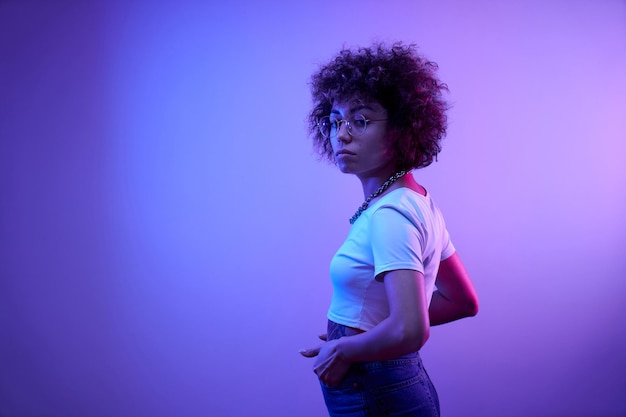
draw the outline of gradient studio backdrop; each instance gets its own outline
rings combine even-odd
[[[476,318],[434,329],[422,355],[440,394],[443,416],[516,416],[621,417],[626,416],[626,256],[626,24],[626,2],[617,0],[470,2],[461,1],[343,2],[157,2],[57,2],[0,0],[0,417],[221,416],[318,417],[326,414],[311,362],[299,356],[298,349],[316,344],[316,335],[323,332],[330,293],[327,263],[349,228],[348,218],[363,199],[358,181],[315,159],[303,126],[309,103],[308,76],[343,45],[367,44],[374,39],[413,41],[440,66],[440,75],[450,86],[450,130],[438,163],[416,174],[442,206],[455,242],[475,281],[483,308]]]

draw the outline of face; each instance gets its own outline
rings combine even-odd
[[[374,101],[364,103],[354,102],[334,102],[330,117],[332,125],[334,121],[339,128],[336,136],[330,138],[338,167],[342,172],[356,174],[359,178],[380,177],[388,177],[392,173],[394,168],[395,156],[388,139],[389,133],[387,126],[388,112],[378,103]],[[366,121],[365,124],[366,128],[363,134],[359,136],[358,132],[363,126],[363,117]],[[352,126],[352,135],[347,130],[346,119]]]

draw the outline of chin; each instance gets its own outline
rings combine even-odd
[[[351,174],[354,172],[347,167],[348,166],[342,165],[338,165],[338,169],[343,173],[347,174]]]

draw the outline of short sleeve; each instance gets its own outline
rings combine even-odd
[[[373,258],[374,262],[375,276],[378,277],[381,273],[399,269],[410,269],[424,273],[424,268],[422,256],[422,249],[425,241],[423,231],[398,210],[389,206],[382,206],[373,213],[370,220],[370,226]]]
[[[456,251],[456,250],[450,238],[449,234],[447,230],[445,230],[443,246],[442,245],[441,258],[442,261],[452,256]]]

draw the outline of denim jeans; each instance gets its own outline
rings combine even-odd
[[[391,360],[370,362],[359,362],[353,364],[343,381],[338,386],[332,387],[321,384],[324,397],[330,416],[359,417],[393,416],[414,417],[438,417],[440,413],[438,396],[417,351]],[[349,333],[337,327],[345,327],[329,321],[329,338],[335,338],[339,335]]]

